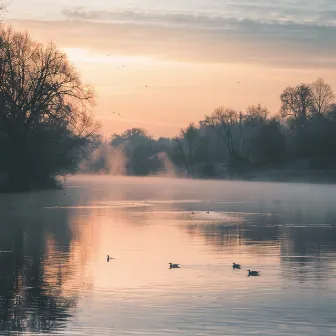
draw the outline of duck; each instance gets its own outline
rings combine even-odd
[[[170,267],[169,265],[169,269],[176,268],[180,268],[180,265],[178,264],[169,263]]]
[[[107,256],[107,262],[111,261],[109,260],[112,259],[116,259],[114,258],[113,258],[108,255]]]
[[[233,267],[232,265],[233,269],[241,269],[241,265],[239,264],[237,264],[233,262]]]
[[[255,271],[247,270],[248,272],[248,276],[260,276],[259,271]]]

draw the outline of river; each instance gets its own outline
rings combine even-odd
[[[162,178],[109,177],[105,176],[89,177],[78,176],[69,179],[64,190],[19,194],[0,195],[0,334],[17,335],[51,334],[64,335],[177,335],[181,336],[218,335],[336,335],[336,186],[323,185],[191,180]],[[247,277],[247,269],[260,271],[260,277]],[[181,264],[180,269],[169,269],[169,262]],[[242,265],[241,270],[232,270],[233,261]],[[107,263],[106,254],[114,258]]]

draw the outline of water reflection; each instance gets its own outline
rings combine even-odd
[[[239,247],[246,250],[250,246],[254,247],[244,253],[267,253],[276,250],[280,258],[280,266],[283,272],[283,277],[288,278],[297,279],[301,282],[314,280],[326,281],[330,278],[330,274],[335,267],[335,263],[334,258],[330,255],[336,255],[336,228],[334,225],[336,217],[331,216],[329,211],[325,223],[313,225],[314,222],[318,223],[318,220],[310,217],[310,224],[306,225],[303,219],[301,211],[299,211],[299,215],[294,213],[294,217],[298,224],[287,224],[288,217],[279,215],[266,215],[261,213],[252,215],[248,214],[241,214],[242,219],[236,223],[229,222],[201,225],[190,224],[184,227],[190,236],[194,236],[198,235],[204,238],[206,244],[211,246],[216,250],[227,252],[228,248]],[[258,246],[265,246],[268,250],[262,250],[255,248]],[[316,215],[320,219],[320,213]],[[299,217],[302,221],[297,221]]]
[[[74,288],[68,287],[69,281],[74,278],[78,280],[79,276],[78,272],[84,266],[86,258],[75,258],[76,254],[80,253],[84,237],[80,231],[72,231],[71,219],[73,215],[68,211],[58,211],[52,215],[41,208],[33,211],[23,209],[15,210],[15,203],[12,209],[1,213],[0,229],[2,233],[0,237],[0,251],[9,251],[0,253],[0,332],[8,331],[51,332],[56,329],[64,328],[67,320],[71,315],[78,302],[78,294]],[[75,288],[79,288],[77,283]]]
[[[0,252],[0,265],[0,333],[15,331],[25,334],[33,332],[91,335],[93,330],[100,335],[206,335],[244,335],[253,332],[265,335],[332,335],[336,327],[334,316],[335,289],[336,265],[336,210],[331,201],[336,195],[336,188],[327,186],[291,185],[158,179],[108,178],[74,178],[65,192],[60,191],[15,195],[0,195]],[[261,277],[247,278],[247,268],[260,271]],[[168,262],[181,263],[181,269],[169,270]],[[232,261],[241,264],[242,270],[232,270]],[[107,254],[117,259],[106,262]]]

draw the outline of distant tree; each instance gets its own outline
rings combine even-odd
[[[127,130],[120,134],[113,134],[111,137],[111,145],[115,146],[119,146],[119,145],[129,141],[138,139],[149,138],[149,137],[146,130],[142,128],[130,128],[132,129],[127,129]]]
[[[316,168],[332,167],[336,162],[334,151],[336,144],[335,130],[336,126],[336,105],[331,87],[322,80],[322,78],[309,85],[303,84],[292,87],[288,87],[281,93],[281,113],[275,117],[271,117],[268,109],[260,104],[250,106],[243,112],[221,106],[217,108],[196,126],[192,124],[182,129],[175,138],[161,138],[157,140],[148,135],[146,131],[140,128],[129,129],[121,134],[112,135],[111,142],[112,146],[122,146],[128,162],[127,174],[144,175],[160,170],[160,161],[169,162],[170,171],[187,170],[190,175],[207,177],[222,176],[231,176],[250,177],[249,171],[259,167],[279,167],[283,162],[296,161],[293,167],[309,167],[309,163]]]
[[[204,120],[199,122],[199,131],[202,136],[202,141],[198,153],[198,168],[197,172],[201,175],[209,176],[216,176],[219,166],[225,166],[228,161],[228,153],[227,149],[226,144],[223,144],[223,140],[219,137],[217,132],[213,128],[206,124]]]
[[[245,121],[251,123],[257,123],[259,124],[265,122],[270,114],[268,109],[260,104],[256,105],[252,105],[247,107],[249,108],[246,109],[245,117]]]
[[[331,120],[336,121],[336,103],[332,104],[331,103],[330,109],[327,114],[326,117]]]
[[[259,104],[257,105],[252,105],[247,108],[245,114],[241,116],[243,119],[243,123],[240,128],[241,130],[241,152],[243,156],[248,157],[251,155],[252,145],[253,140],[260,131],[262,127],[266,122],[269,115],[269,110],[265,107]]]
[[[322,78],[318,78],[317,80],[312,83],[311,82],[310,89],[311,87],[313,105],[315,113],[320,115],[328,113],[331,109],[333,105],[335,102],[335,96],[332,89],[330,85],[326,83],[325,82]]]
[[[127,165],[126,166],[126,170],[129,175],[147,175],[154,172],[159,169],[160,163],[156,160],[152,159],[152,156],[157,153],[155,146],[155,142],[152,137],[148,135],[147,131],[141,128],[133,128],[127,130],[121,134],[116,134],[112,135],[111,140],[111,144],[112,146],[121,148],[126,158]]]
[[[258,133],[255,136],[252,141],[253,152],[255,156],[257,162],[262,165],[270,165],[274,167],[283,162],[286,157],[287,150],[286,149],[286,142],[285,135],[283,131],[280,123],[277,118],[272,118],[265,121],[261,126]]]
[[[301,84],[295,87],[287,87],[283,92],[280,97],[281,103],[281,113],[282,117],[287,118],[292,118],[295,122],[298,127],[302,127],[306,122],[311,112],[314,102],[313,98],[313,94],[310,86],[305,84]]]
[[[187,128],[181,129],[179,136],[175,138],[177,144],[186,166],[189,174],[194,176],[195,171],[196,159],[197,153],[200,147],[201,143],[201,135],[198,129],[195,125],[191,123]]]
[[[10,188],[19,189],[33,188],[54,181],[57,176],[75,172],[78,168],[79,161],[89,153],[99,126],[92,118],[92,107],[94,103],[94,94],[92,90],[81,82],[79,75],[69,62],[65,54],[61,52],[52,44],[45,46],[33,41],[27,33],[16,33],[10,27],[0,29],[0,147],[2,151],[2,160],[0,164],[0,169],[6,176],[5,184]]]
[[[236,174],[241,175],[247,170],[250,163],[247,155],[248,145],[244,127],[244,114],[240,112],[240,113],[232,109],[222,107],[218,107],[210,116],[206,116],[204,124],[212,128],[223,142],[226,146],[228,157],[227,163],[229,169],[228,173],[232,176]]]
[[[235,130],[239,124],[240,117],[239,113],[232,109],[219,106],[221,107],[216,108],[210,116],[206,116],[204,121],[204,125],[211,127],[217,134],[225,144],[228,151],[230,160],[234,161],[237,155],[237,146],[235,142]]]
[[[163,152],[167,153],[168,156],[171,156],[171,154],[173,147],[174,142],[172,138],[165,137],[161,137],[155,141],[155,151],[159,153],[159,152]]]

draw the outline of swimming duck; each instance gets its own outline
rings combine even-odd
[[[113,258],[108,255],[107,256],[107,263],[108,261],[109,263],[110,259],[115,259]]]
[[[253,271],[247,270],[248,272],[248,276],[260,276],[259,271]]]
[[[233,267],[232,265],[233,269],[241,269],[241,265],[239,264],[233,263]]]
[[[180,265],[179,264],[175,264],[169,263],[170,267],[169,266],[170,269],[175,268],[180,268]]]

